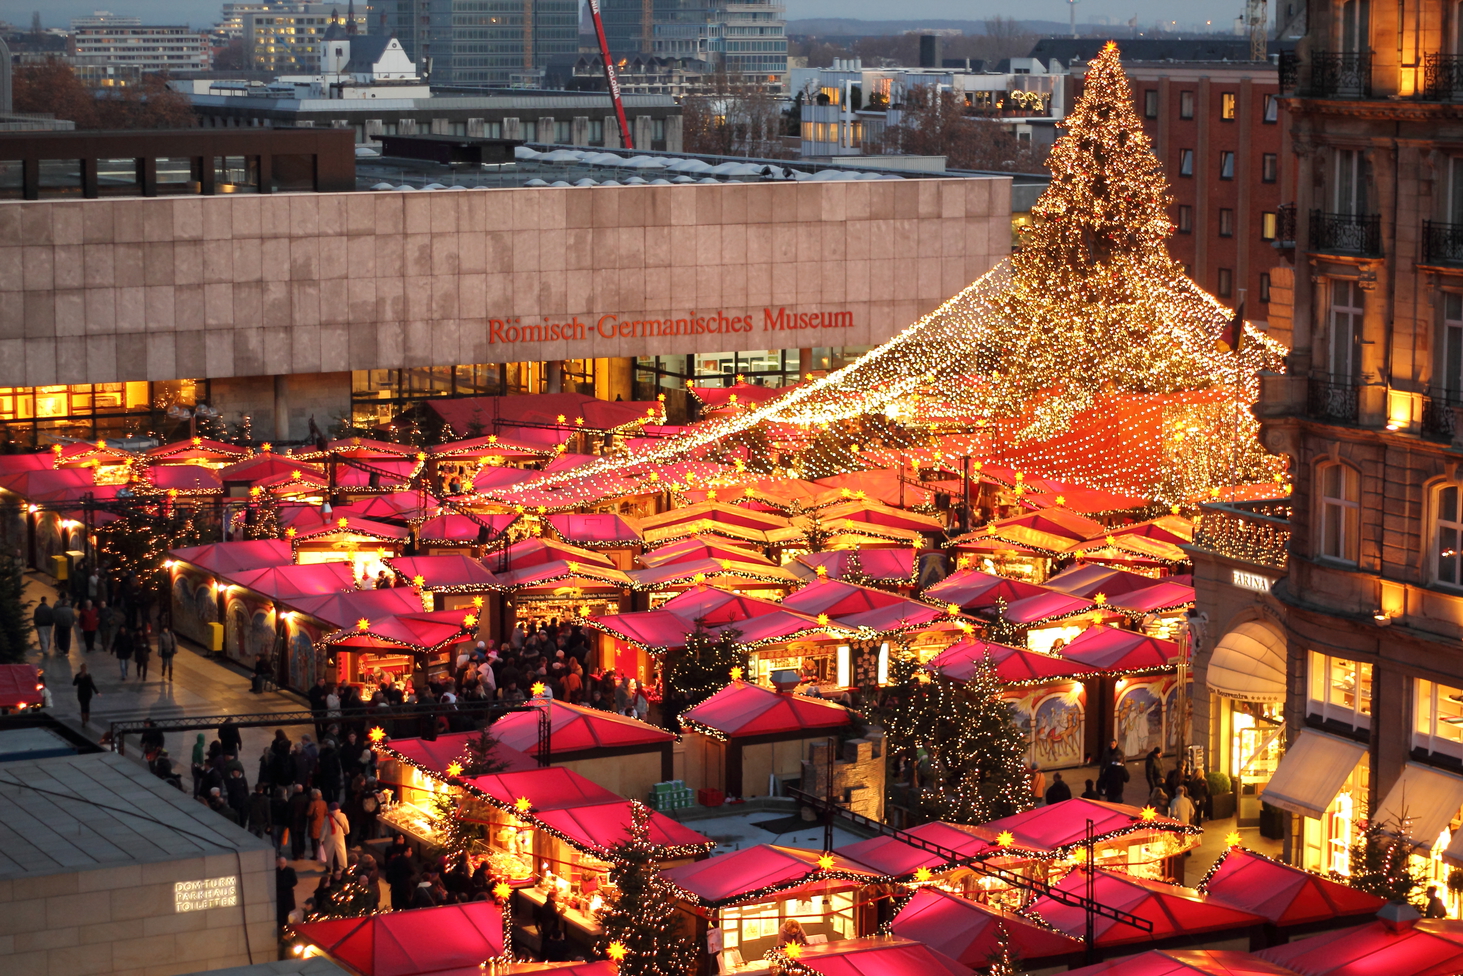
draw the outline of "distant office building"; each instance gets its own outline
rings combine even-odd
[[[752,0],[743,3],[724,0],[607,0],[601,7],[611,55],[618,59],[640,51],[667,59],[707,61],[715,74],[724,74],[731,84],[752,85],[777,93],[786,93],[788,72],[785,6],[780,0]]]
[[[372,6],[385,26],[379,31],[397,36],[408,54],[435,85],[508,87],[513,85],[538,84],[548,63],[578,54],[579,0],[538,0],[532,3],[511,0],[384,0]]]
[[[144,71],[207,71],[211,63],[211,50],[206,36],[186,26],[126,26],[109,25],[79,28],[71,35],[68,53],[82,64],[125,67]]]
[[[629,94],[663,94],[681,97],[702,92],[712,72],[710,64],[703,60],[659,57],[641,53],[617,59],[616,75],[622,92]],[[545,74],[544,88],[577,91],[607,91],[607,86],[602,57],[597,54],[581,54],[574,58],[552,63]]]
[[[357,33],[367,34],[368,16],[349,7],[342,13],[340,4],[285,4],[257,10],[250,9],[242,13],[243,35],[246,58],[253,69],[277,74],[316,73],[319,69],[319,46],[332,24],[345,25],[353,20]]]
[[[222,5],[222,19],[216,27],[217,32],[229,39],[238,39],[244,37],[244,16],[249,13],[262,13],[271,10],[270,4],[260,2],[252,3],[226,3]]]
[[[74,18],[70,22],[73,31],[83,28],[96,27],[142,26],[142,22],[140,18],[130,16],[116,15],[109,11],[94,11],[92,15]]]

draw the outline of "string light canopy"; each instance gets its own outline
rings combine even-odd
[[[1257,400],[1259,371],[1283,371],[1284,347],[1246,323],[1235,350],[1231,311],[1191,281],[1167,251],[1170,200],[1162,169],[1138,118],[1115,43],[1089,64],[1083,91],[1048,159],[1053,181],[1035,206],[1021,250],[941,306],[859,360],[759,407],[732,410],[666,439],[509,487],[499,497],[550,493],[564,504],[595,502],[619,489],[628,470],[698,458],[743,458],[748,475],[814,478],[867,469],[870,455],[901,454],[934,445],[937,431],[965,430],[968,454],[1117,493],[1175,502],[1205,496],[1211,487],[1272,480],[1281,463],[1261,450],[1249,407]]]

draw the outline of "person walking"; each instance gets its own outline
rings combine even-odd
[[[131,633],[124,625],[119,630],[113,645],[113,652],[119,662],[121,679],[126,682],[128,675],[128,664],[132,657],[134,651]]]
[[[170,627],[164,626],[159,630],[157,651],[160,664],[160,679],[165,679],[170,682],[174,679],[173,660],[176,654],[177,646],[176,639]]]
[[[348,866],[347,851],[347,838],[350,828],[348,819],[341,809],[339,803],[331,802],[320,834],[323,851],[323,862],[327,872],[342,871]]]
[[[54,623],[53,608],[48,604],[46,596],[41,596],[38,604],[33,614],[33,626],[35,631],[40,652],[43,656],[49,654],[52,636],[52,628]]]
[[[198,733],[192,750],[191,761],[191,769],[194,787],[193,794],[196,800],[202,793],[207,771],[205,763],[205,737],[203,733]]]
[[[82,664],[77,674],[73,680],[80,708],[81,719],[84,726],[89,723],[90,705],[92,698],[100,694],[92,677],[88,672],[86,665]]]
[[[285,839],[289,831],[291,818],[289,806],[289,796],[288,787],[276,785],[271,793],[270,806],[271,838],[277,854],[283,856]]]
[[[310,794],[306,793],[302,784],[298,782],[294,786],[289,801],[289,819],[290,847],[292,860],[298,861],[303,859],[309,830],[309,809],[312,801]]]
[[[1195,808],[1187,794],[1187,786],[1179,786],[1176,794],[1169,806],[1169,816],[1173,819],[1185,824],[1192,824],[1195,814]]]
[[[147,681],[149,664],[151,653],[151,648],[145,635],[139,633],[134,643],[134,658],[138,680],[143,682]]]
[[[248,808],[248,829],[258,838],[273,837],[272,810],[268,785],[263,782],[256,782],[254,793],[249,795]]]
[[[54,639],[57,652],[64,656],[69,654],[72,642],[72,633],[76,620],[75,610],[65,596],[58,596],[53,609]]]
[[[291,913],[296,909],[295,890],[298,883],[297,873],[281,855],[276,861],[276,892],[277,924],[281,929],[287,924]]]
[[[308,826],[308,833],[311,843],[311,856],[315,859],[320,859],[323,834],[325,822],[328,815],[328,809],[319,789],[311,789],[307,812]]]
[[[124,616],[119,608],[102,601],[98,606],[99,638],[104,653],[111,653],[112,645],[119,627],[124,620]]]
[[[85,651],[89,654],[95,647],[97,633],[100,625],[100,613],[88,599],[77,616]]]
[[[1046,790],[1045,799],[1048,806],[1067,800],[1072,798],[1070,786],[1064,782],[1061,772],[1055,772],[1052,785]]]

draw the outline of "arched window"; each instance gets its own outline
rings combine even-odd
[[[1329,462],[1318,467],[1319,501],[1319,537],[1318,556],[1334,560],[1355,563],[1358,557],[1360,501],[1359,474],[1353,467],[1337,462]]]
[[[1463,491],[1458,484],[1445,484],[1435,489],[1434,544],[1434,577],[1437,582],[1455,586],[1463,586],[1463,506]]]

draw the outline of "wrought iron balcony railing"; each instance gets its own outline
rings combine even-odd
[[[1381,256],[1380,215],[1328,213],[1312,209],[1310,216],[1310,249],[1314,251],[1325,251],[1372,256]]]
[[[1320,98],[1351,98],[1368,99],[1372,97],[1372,55],[1368,52],[1354,52],[1344,53],[1319,51],[1312,54],[1310,79],[1307,94]]]
[[[1358,418],[1358,388],[1354,378],[1322,373],[1312,375],[1308,382],[1308,412],[1311,418],[1321,420],[1331,420],[1347,423],[1355,423]]]
[[[1422,263],[1428,265],[1463,265],[1463,225],[1428,221],[1423,224]]]
[[[1463,391],[1451,390],[1430,390],[1422,397],[1421,432],[1424,436],[1451,441],[1455,435],[1456,421],[1453,407],[1463,406]]]
[[[1434,101],[1450,101],[1463,99],[1463,56],[1444,54],[1426,54],[1423,61],[1423,84],[1420,93],[1425,100]]]
[[[1205,503],[1196,522],[1193,545],[1230,558],[1262,566],[1285,569],[1288,561],[1289,523],[1291,508],[1289,501],[1267,500],[1249,502]]]

